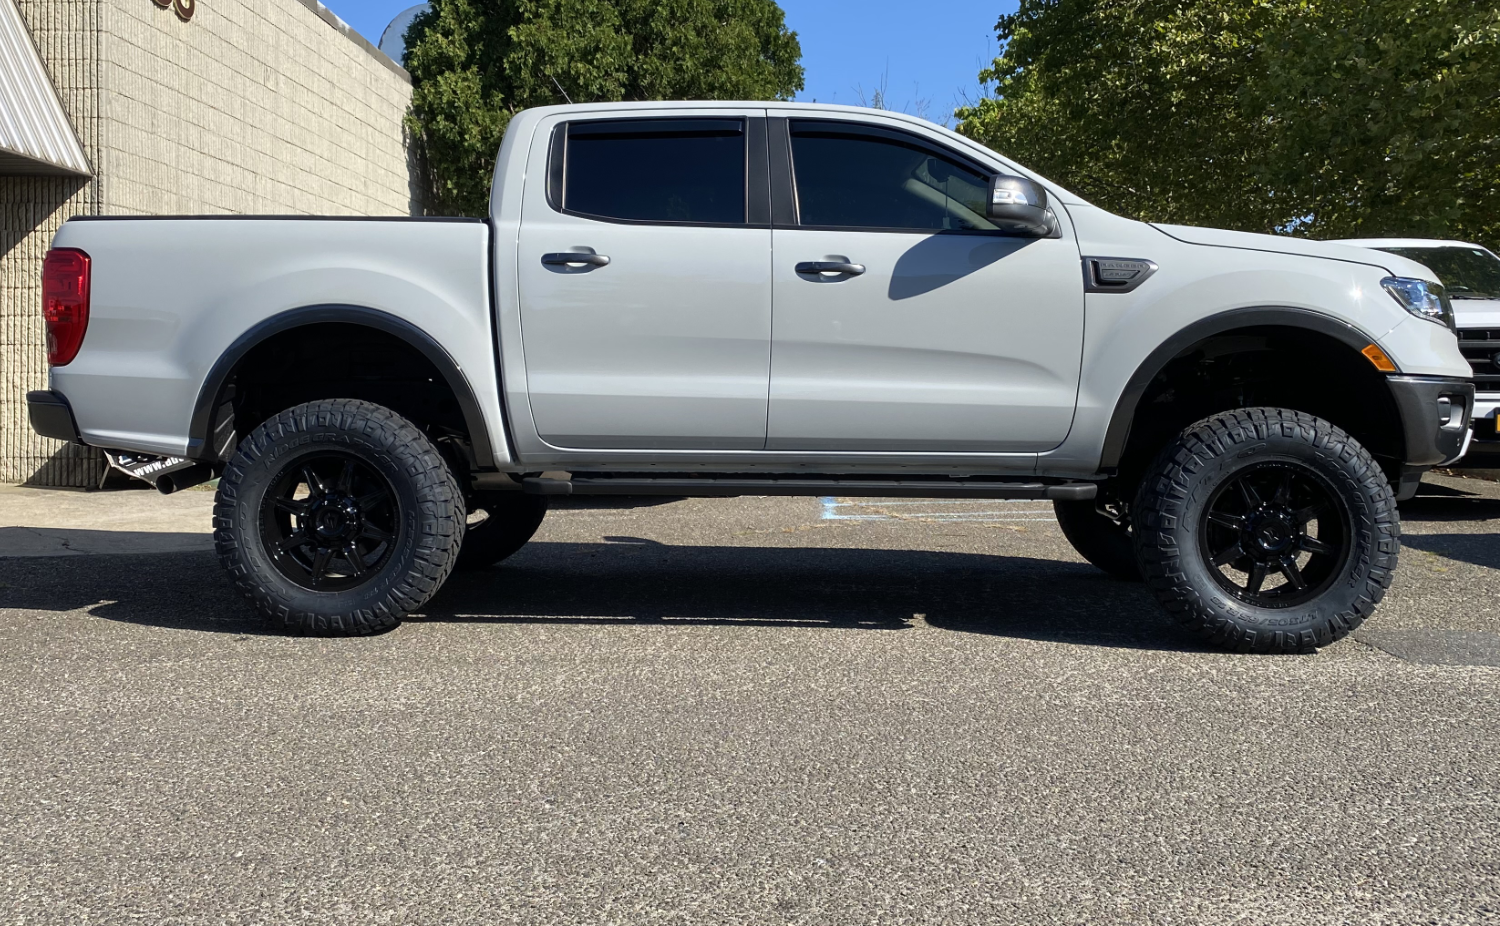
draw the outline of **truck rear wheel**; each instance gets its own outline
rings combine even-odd
[[[1099,512],[1095,500],[1082,501],[1054,501],[1054,511],[1061,530],[1073,548],[1091,564],[1119,580],[1137,582],[1142,580],[1132,537],[1129,529]]]
[[[470,522],[467,526],[457,564],[458,569],[467,571],[481,569],[502,561],[520,550],[538,530],[548,511],[547,497],[512,491],[475,494],[470,508],[483,513],[483,520]]]
[[[350,636],[382,632],[397,626],[405,614],[424,605],[446,580],[458,556],[465,520],[464,504],[458,484],[437,449],[415,425],[386,408],[357,400],[324,400],[297,406],[265,422],[243,440],[221,478],[214,514],[216,550],[237,586],[267,619],[286,630],[315,635]]]
[[[1333,424],[1304,413],[1278,408],[1249,408],[1222,413],[1190,426],[1158,457],[1140,488],[1131,514],[1142,574],[1161,604],[1184,625],[1215,645],[1241,652],[1308,652],[1347,636],[1371,614],[1391,583],[1399,549],[1399,518],[1387,476],[1358,442]]]

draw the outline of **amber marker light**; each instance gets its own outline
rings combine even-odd
[[[1372,343],[1360,352],[1381,372],[1392,373],[1398,370],[1389,357],[1376,345]]]

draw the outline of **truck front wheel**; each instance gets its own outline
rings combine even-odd
[[[1160,603],[1183,624],[1215,645],[1241,652],[1308,652],[1347,636],[1371,614],[1391,583],[1399,549],[1399,520],[1388,478],[1363,447],[1336,425],[1304,413],[1278,408],[1250,408],[1221,413],[1190,426],[1158,457],[1139,490],[1131,516],[1142,574]]]
[[[483,520],[471,520],[467,526],[456,568],[466,571],[481,569],[502,561],[520,550],[538,530],[548,511],[547,497],[512,491],[475,494],[472,500],[471,515],[482,512]]]
[[[357,400],[324,400],[297,406],[265,422],[243,440],[221,478],[214,513],[216,550],[239,590],[274,624],[294,632],[333,636],[367,635],[396,627],[405,614],[424,605],[446,580],[457,558],[465,524],[464,502],[456,480],[436,448],[415,425],[386,408]]]

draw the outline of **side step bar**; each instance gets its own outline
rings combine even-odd
[[[635,478],[574,476],[571,480],[530,477],[523,479],[523,490],[529,494],[553,496],[578,495],[681,496],[685,497],[796,496],[1013,499],[1084,501],[1097,497],[1098,485],[1094,483],[1047,484],[1030,482],[977,481],[818,479],[772,478]]]

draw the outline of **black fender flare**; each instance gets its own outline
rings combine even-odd
[[[215,424],[214,415],[221,402],[227,382],[240,361],[254,348],[272,336],[297,328],[320,323],[348,323],[375,329],[394,336],[416,349],[434,365],[456,397],[471,439],[475,461],[482,469],[496,466],[493,449],[484,416],[467,378],[448,352],[426,332],[409,322],[384,311],[354,305],[315,305],[288,310],[261,321],[242,334],[220,356],[208,373],[194,407],[189,430],[189,456],[195,459],[218,460],[209,438]]]
[[[1375,342],[1375,338],[1353,325],[1323,313],[1295,307],[1266,306],[1230,310],[1198,320],[1170,336],[1145,359],[1128,381],[1117,402],[1106,433],[1099,466],[1101,470],[1117,467],[1124,454],[1137,407],[1147,388],[1171,361],[1193,345],[1207,338],[1239,329],[1262,327],[1300,328],[1332,337],[1359,352]]]

